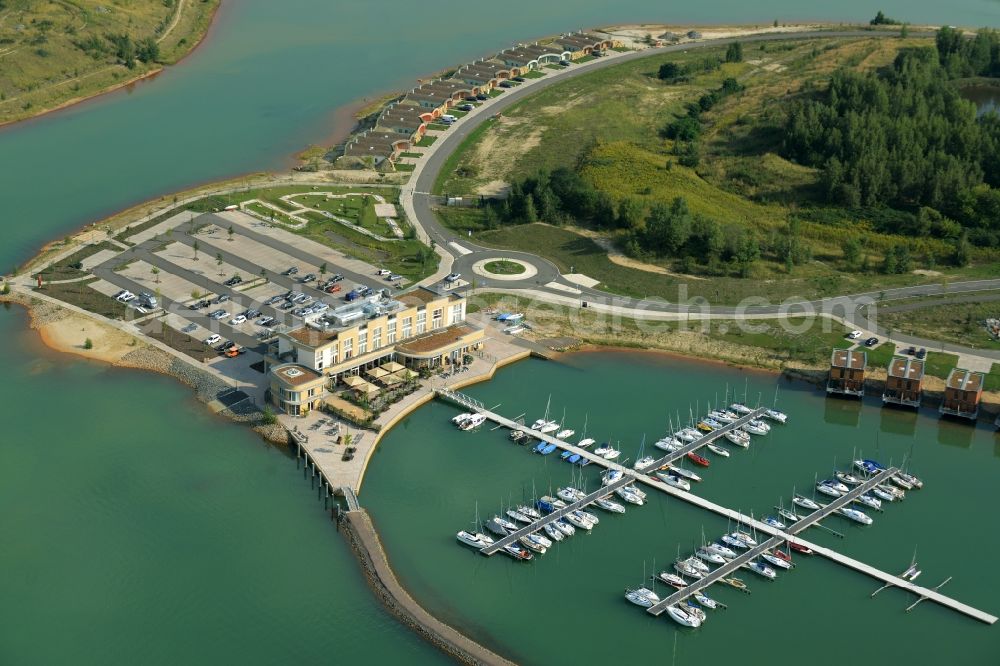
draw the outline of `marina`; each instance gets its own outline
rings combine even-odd
[[[847,507],[870,490],[882,487],[902,472],[896,466],[885,469],[870,460],[856,461],[854,466],[871,473],[865,481],[835,498],[787,528],[782,529],[706,499],[649,476],[641,474],[566,442],[507,418],[485,407],[483,403],[469,396],[447,389],[437,389],[436,395],[446,401],[483,416],[489,421],[512,430],[521,430],[540,441],[588,459],[592,462],[620,474],[617,480],[565,507],[480,550],[485,555],[492,555],[509,545],[572,512],[584,507],[626,485],[639,482],[724,517],[755,532],[769,535],[768,539],[734,560],[736,566],[724,565],[718,569],[722,574],[703,577],[698,581],[710,580],[688,592],[686,588],[647,609],[651,614],[658,615],[682,600],[720,580],[737,568],[752,562],[764,552],[784,542],[794,543],[834,562],[877,579],[885,583],[917,594],[920,601],[929,600],[987,624],[996,623],[997,617],[956,600],[933,589],[926,588],[828,548],[797,538],[797,534],[835,512],[839,512],[857,521],[857,517],[867,515]],[[784,423],[784,415],[765,408],[757,408],[662,457],[649,467],[658,469],[685,457],[729,432],[767,413]]]

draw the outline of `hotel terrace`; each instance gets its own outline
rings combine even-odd
[[[503,51],[493,57],[462,66],[450,76],[419,86],[384,111],[377,120],[374,128],[353,137],[345,144],[342,167],[358,166],[392,170],[397,159],[423,136],[427,123],[439,118],[467,97],[488,93],[504,81],[562,60],[575,60],[599,51],[614,48],[615,41],[584,33],[572,33],[543,44],[520,45]]]
[[[466,323],[466,298],[452,294],[440,294],[430,289],[420,287],[392,299],[377,295],[339,307],[297,329],[278,333],[277,348],[272,347],[272,361],[281,364],[295,364],[328,378],[335,385],[351,377],[394,360],[409,369],[434,368],[460,362],[465,354],[482,347],[484,340],[483,330]]]

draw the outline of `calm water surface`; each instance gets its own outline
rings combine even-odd
[[[697,631],[680,630],[664,616],[656,620],[623,599],[623,590],[671,564],[678,552],[690,553],[704,534],[716,538],[728,527],[725,520],[691,505],[661,497],[622,516],[601,513],[601,522],[590,535],[578,534],[528,565],[501,557],[486,559],[456,544],[454,532],[471,526],[477,506],[482,519],[504,506],[570,482],[571,467],[554,456],[540,457],[510,443],[505,431],[460,433],[448,422],[456,409],[434,402],[407,419],[383,440],[366,477],[361,500],[372,513],[399,576],[424,604],[518,660],[532,664],[651,662],[670,664],[729,664],[737,653],[745,664],[789,663],[793,659],[819,665],[892,663],[986,665],[1000,664],[1000,631],[926,602],[908,615],[902,611],[914,599],[894,589],[869,599],[876,581],[819,558],[801,558],[797,568],[770,583],[746,571],[751,596],[725,587],[710,594],[730,606]],[[771,512],[781,496],[788,505],[793,488],[810,494],[815,475],[829,476],[835,461],[844,466],[859,447],[867,457],[898,463],[908,454],[927,486],[877,515],[872,527],[859,527],[840,517],[827,518],[827,525],[846,534],[844,540],[812,529],[806,537],[889,571],[905,570],[916,548],[925,586],[955,576],[944,590],[956,598],[996,614],[1000,610],[995,555],[1000,549],[1000,534],[984,511],[1000,502],[1000,442],[990,430],[940,421],[933,415],[884,410],[876,405],[827,400],[803,385],[782,384],[778,405],[790,414],[790,422],[727,459],[714,456],[695,492],[716,502],[759,515]],[[748,378],[751,398],[773,398],[775,378],[643,354],[605,353],[570,356],[565,363],[528,361],[501,372],[494,380],[466,391],[504,414],[539,418],[551,393],[552,415],[581,432],[586,418],[590,436],[620,440],[626,455],[634,461],[644,433],[651,442],[664,432],[669,415],[722,397],[727,382],[742,392]],[[583,471],[590,488],[596,487],[599,472],[592,466]]]
[[[226,426],[195,403],[188,390],[169,378],[119,370],[43,352],[20,311],[0,309],[0,362],[5,379],[0,388],[5,424],[0,456],[0,663],[6,666],[69,664],[188,664],[449,663],[438,652],[398,625],[374,600],[352,555],[291,459],[242,428]]]
[[[981,116],[987,113],[995,111],[1000,111],[1000,87],[994,86],[970,86],[962,89],[962,96],[974,102],[977,107],[977,114]]]

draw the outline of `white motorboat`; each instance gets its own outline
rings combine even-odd
[[[717,455],[724,457],[730,457],[729,451],[723,448],[717,446],[713,444],[708,444],[707,447],[711,452]]]
[[[683,609],[687,612],[699,620],[699,622],[704,623],[707,619],[707,614],[692,601],[688,599]]]
[[[565,440],[575,434],[575,430],[571,429],[563,429],[556,433],[555,437],[561,440]]]
[[[768,516],[763,519],[764,523],[774,528],[783,530],[787,528],[787,526],[781,520],[776,517],[772,516]]]
[[[522,514],[533,519],[533,520],[537,520],[541,518],[541,513],[534,508],[523,505],[518,505],[516,508],[517,511]]]
[[[659,575],[660,580],[667,584],[679,589],[686,587],[688,584],[684,578],[676,574],[667,571],[663,571]]]
[[[683,626],[695,628],[700,627],[701,621],[687,610],[675,605],[671,605],[666,608],[667,613],[674,621]]]
[[[770,426],[762,421],[752,420],[742,426],[743,430],[751,434],[760,436],[767,435],[770,431]]]
[[[509,434],[510,439],[515,442],[519,442],[527,437],[527,433],[521,430],[517,429],[512,429]]]
[[[702,478],[694,472],[681,467],[677,467],[669,465],[667,470],[677,476],[678,476],[697,482],[702,481]]]
[[[651,466],[656,460],[656,458],[649,456],[645,456],[636,461],[633,465],[634,470],[643,470]]]
[[[718,608],[718,602],[712,599],[703,593],[697,591],[694,595],[695,600],[700,604],[705,607],[710,609],[714,609]]]
[[[880,486],[876,486],[869,491],[878,498],[885,501],[893,502],[897,499],[894,493],[888,491]]]
[[[610,443],[605,443],[594,449],[594,453],[608,460],[613,460],[620,456],[621,451],[613,448]]]
[[[786,423],[787,419],[787,415],[777,410],[768,409],[764,412],[764,416],[770,419],[782,424]]]
[[[826,479],[821,482],[835,489],[841,493],[841,494],[845,494],[849,492],[849,487],[845,484],[835,479]]]
[[[557,496],[566,502],[573,503],[585,496],[582,492],[574,488],[567,487],[557,489]]]
[[[709,566],[695,556],[690,556],[684,561],[689,565],[694,568],[703,573],[708,573],[712,570]]]
[[[550,505],[556,509],[563,508],[567,506],[565,502],[557,498],[545,495],[541,497],[541,502],[543,502]]]
[[[795,504],[803,508],[808,509],[814,511],[820,509],[820,505],[811,499],[800,495],[796,495],[792,500]]]
[[[553,525],[561,532],[566,536],[572,536],[575,534],[575,530],[574,526],[562,519],[551,522],[552,526]]]
[[[640,506],[644,504],[644,500],[642,497],[635,493],[627,487],[620,487],[615,490],[615,492],[620,498],[629,503]]]
[[[739,414],[744,415],[752,413],[754,410],[742,403],[734,403],[730,405],[730,410]]]
[[[736,552],[729,548],[716,542],[705,545],[704,549],[709,552],[720,556],[728,560],[735,559],[737,556]]]
[[[514,521],[526,524],[529,524],[533,522],[533,519],[525,515],[514,509],[509,509],[505,511],[506,515],[514,520]]]
[[[825,495],[836,498],[842,496],[842,493],[837,489],[824,482],[822,483],[818,483],[816,487],[819,492]]]
[[[895,477],[905,481],[911,485],[915,489],[919,489],[923,487],[923,483],[922,480],[915,476],[904,472],[899,472]]]
[[[706,547],[701,547],[695,552],[695,556],[701,559],[714,564],[719,565],[725,564],[726,560],[723,556],[710,550]]]
[[[665,438],[654,443],[657,448],[670,452],[674,452],[682,448],[685,444],[675,439],[669,439]]]
[[[715,410],[708,413],[707,417],[723,424],[728,424],[734,422],[738,417],[734,414],[725,412],[723,411]]]
[[[752,561],[745,565],[745,567],[758,574],[773,581],[776,577],[776,572],[766,565],[758,561]]]
[[[791,563],[783,559],[776,556],[768,551],[761,553],[761,557],[774,566],[784,569],[791,569]]]
[[[487,521],[485,525],[487,529],[497,535],[504,536],[519,529],[517,525],[497,515],[494,516],[494,517]]]
[[[672,473],[668,472],[657,471],[656,476],[665,483],[670,486],[686,491],[690,491],[691,487],[689,482]]]
[[[564,516],[564,520],[565,520],[575,527],[589,531],[593,528],[593,524],[589,522],[589,521],[573,512],[574,513],[569,513]]]
[[[471,430],[483,424],[487,420],[485,415],[481,414],[473,414],[472,416],[458,425],[459,429],[466,431]]]
[[[462,530],[457,533],[456,536],[457,540],[464,545],[479,549],[492,545],[495,541],[490,537],[480,533],[472,533]]]
[[[546,523],[543,527],[543,529],[549,538],[555,541],[562,541],[565,535],[552,523]]]
[[[529,535],[535,542],[547,548],[552,547],[553,543],[550,539],[543,535],[539,532],[536,532]]]
[[[599,516],[591,512],[581,509],[574,512],[579,514],[594,525],[599,524],[600,520]]]
[[[732,443],[743,448],[748,448],[750,444],[750,437],[744,431],[737,429],[725,431],[724,437]]]
[[[860,485],[863,481],[851,473],[839,471],[835,473],[835,477],[841,482],[849,486],[853,486]]]
[[[526,549],[513,544],[508,545],[503,547],[502,551],[509,556],[516,560],[523,561],[529,561],[533,559],[532,553]]]
[[[638,488],[633,484],[628,484],[627,489],[631,492],[644,500],[646,499],[647,495],[646,493]]]
[[[674,562],[674,571],[687,577],[697,579],[701,578],[705,575],[684,561],[677,562]]]
[[[451,419],[452,423],[458,426],[463,422],[472,417],[474,415],[471,413],[463,413],[456,416]]]
[[[648,608],[660,602],[660,598],[652,591],[644,587],[635,589],[627,589],[625,595],[627,600],[636,605],[646,608]]]
[[[905,490],[912,490],[914,486],[907,480],[897,475],[890,478],[891,482],[897,486]]]
[[[586,438],[581,440],[577,443],[577,447],[580,448],[585,449],[594,444],[596,440],[590,438]]]
[[[742,540],[735,537],[730,534],[726,534],[719,539],[725,544],[729,546],[743,550],[748,549],[749,545],[742,541]]]
[[[540,554],[544,554],[547,552],[547,548],[539,539],[537,535],[532,534],[520,537],[518,541],[528,549]]]
[[[881,484],[876,487],[880,488],[886,492],[890,493],[894,496],[896,500],[901,500],[905,499],[905,492],[903,489],[887,484]]]
[[[862,494],[855,499],[856,502],[863,504],[869,507],[877,510],[881,510],[881,501],[877,498],[867,494]]]
[[[741,541],[751,547],[754,547],[758,545],[758,542],[749,534],[741,530],[737,530],[733,532],[732,531],[731,536]]]
[[[843,515],[856,522],[866,525],[871,525],[874,521],[866,514],[859,510],[848,507],[841,507],[838,511]]]
[[[605,497],[606,498],[599,498],[594,501],[595,505],[607,511],[617,513],[625,513],[625,508],[624,506]]]
[[[559,425],[554,422],[544,418],[536,420],[532,425],[530,429],[541,431],[542,428],[549,425],[554,424],[557,426]]]
[[[603,485],[609,485],[619,480],[623,475],[623,471],[619,469],[609,469],[601,477]]]
[[[673,437],[683,442],[691,443],[702,437],[702,435],[697,429],[688,427],[676,432]]]

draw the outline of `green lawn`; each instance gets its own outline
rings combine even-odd
[[[939,352],[929,351],[925,359],[925,374],[943,379],[947,378],[952,369],[957,368],[958,356],[953,354]]]
[[[410,172],[415,170],[416,165],[407,163],[396,163],[394,166],[395,170],[401,172]]]
[[[427,147],[433,144],[437,140],[437,136],[428,135],[424,135],[415,145],[422,147]]]
[[[409,152],[402,152],[399,157],[410,158],[419,158],[423,156],[423,153]]]
[[[93,289],[89,285],[97,281],[97,277],[92,279],[73,283],[44,285],[34,290],[60,300],[77,306],[94,313],[113,319],[124,319],[129,309],[126,305]]]
[[[76,267],[83,260],[103,250],[121,251],[118,247],[106,241],[85,246],[69,256],[53,264],[42,272],[45,281],[71,279],[88,275],[83,271]]]
[[[244,208],[252,211],[258,214],[267,220],[287,225],[296,225],[301,223],[281,212],[268,207],[256,202],[252,202],[245,205]]]
[[[546,73],[539,70],[531,70],[521,75],[524,79],[536,79],[544,77]]]
[[[768,350],[774,359],[794,360],[812,364],[821,364],[830,358],[832,348],[843,348],[847,330],[843,325],[825,318],[791,317],[784,321],[772,319],[736,321],[711,320],[709,336],[727,342]],[[693,322],[690,327],[697,328],[701,323]]]
[[[490,273],[501,275],[514,275],[524,273],[525,269],[523,265],[515,262],[503,260],[493,261],[487,263],[483,266],[484,270]]]
[[[1000,390],[1000,363],[993,363],[990,373],[987,374],[984,383],[984,390],[996,392]]]
[[[985,319],[1000,317],[1000,301],[996,300],[996,294],[983,294],[983,301],[970,303],[950,302],[948,297],[924,301],[929,305],[915,310],[895,312],[887,312],[885,307],[879,313],[879,324],[884,327],[911,335],[981,349],[1000,349],[1000,341],[994,340],[987,334],[984,325]],[[955,300],[970,296],[962,294],[950,298]],[[907,305],[921,301],[905,301]]]
[[[867,349],[861,346],[860,349],[866,351],[867,357],[868,367],[872,369],[877,368],[886,369],[896,352],[896,345],[890,342],[886,342],[873,349]]]
[[[427,126],[427,130],[441,131],[445,131],[449,129],[450,125],[442,123],[432,123]]]

